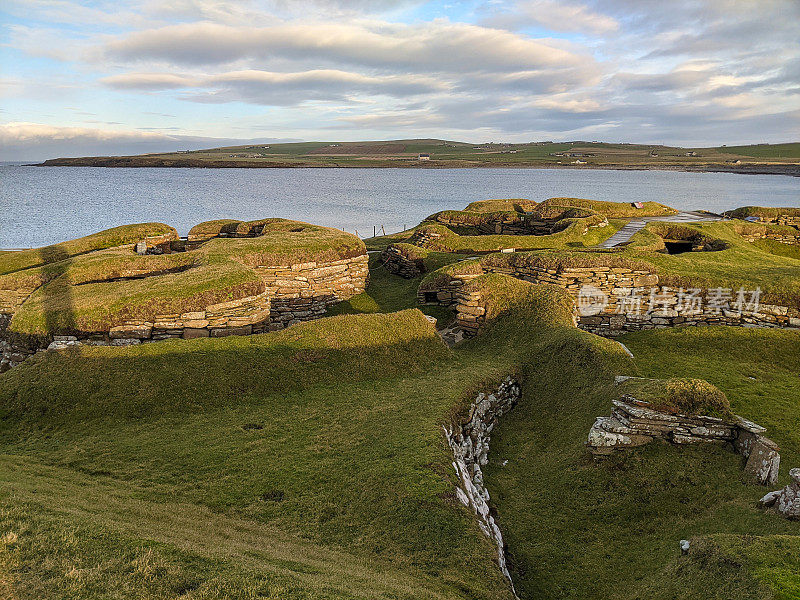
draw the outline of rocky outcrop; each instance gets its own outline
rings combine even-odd
[[[789,471],[789,475],[793,482],[779,490],[771,492],[765,495],[760,501],[761,506],[766,507],[771,507],[781,515],[790,519],[800,519],[800,468],[794,468]]]
[[[606,456],[618,451],[644,445],[659,439],[677,445],[701,443],[712,443],[729,445],[746,459],[745,474],[751,480],[763,485],[770,485],[777,482],[780,459],[779,448],[774,442],[763,435],[767,429],[740,417],[730,422],[716,417],[665,413],[650,408],[648,404],[629,395],[613,401],[614,408],[610,416],[598,417],[588,435],[587,445],[592,454],[599,457]]]
[[[498,419],[514,407],[521,397],[521,386],[511,377],[507,377],[493,392],[478,394],[464,419],[456,423],[451,427],[444,426],[445,435],[454,456],[453,466],[459,479],[459,484],[455,491],[459,501],[474,512],[483,533],[493,541],[497,548],[499,567],[513,588],[513,583],[506,563],[505,550],[502,534],[489,505],[489,494],[484,484],[482,469],[488,462],[490,435]]]

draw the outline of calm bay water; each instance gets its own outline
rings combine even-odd
[[[373,226],[384,226],[387,234],[416,224],[426,216],[443,209],[461,209],[471,201],[492,198],[527,198],[540,201],[557,195],[626,202],[654,200],[685,210],[704,209],[716,212],[745,205],[800,206],[800,178],[782,176],[684,172],[527,169],[217,169],[24,167],[0,165],[0,248],[34,247],[71,239],[121,224],[158,221],[175,226],[182,235],[200,221],[222,218],[248,220],[267,217],[285,217],[358,232],[363,237],[372,236]]]

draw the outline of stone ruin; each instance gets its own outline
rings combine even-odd
[[[770,492],[763,497],[759,502],[761,506],[766,508],[771,507],[779,514],[790,519],[800,519],[800,468],[795,468],[788,471],[792,482],[780,490]]]
[[[498,565],[512,588],[512,592],[516,596],[505,556],[505,545],[500,528],[497,524],[489,505],[490,497],[484,483],[482,467],[488,464],[490,435],[498,419],[512,409],[521,399],[521,387],[515,379],[509,376],[492,392],[478,394],[465,417],[449,427],[444,427],[445,436],[454,456],[453,466],[459,479],[456,489],[456,495],[459,501],[476,515],[481,531],[496,544],[498,556]]]
[[[661,412],[649,407],[648,403],[626,394],[613,402],[614,408],[610,416],[599,416],[589,431],[587,445],[591,453],[597,457],[607,456],[619,451],[648,444],[656,440],[662,440],[678,446],[700,443],[712,443],[729,446],[746,459],[745,473],[748,478],[762,485],[774,485],[777,481],[780,462],[779,446],[763,435],[767,430],[763,427],[736,415],[731,422],[713,416],[693,416]]]
[[[392,244],[382,251],[380,255],[380,261],[388,272],[402,277],[408,279],[414,278],[422,274],[426,271],[423,260],[419,259],[415,260],[407,257],[402,248]]]

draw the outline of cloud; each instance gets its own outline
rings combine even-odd
[[[198,83],[198,79],[191,77],[168,73],[125,73],[127,74],[116,75],[100,78],[100,82],[112,88],[123,90],[140,90],[151,91],[183,88],[196,86]]]
[[[313,100],[341,100],[352,94],[381,95],[404,97],[427,93],[446,91],[448,86],[442,82],[427,76],[413,75],[371,76],[338,70],[312,70],[303,72],[285,73],[254,70],[243,70],[198,77],[187,76],[168,73],[129,73],[102,78],[101,82],[115,89],[127,90],[206,89],[186,97],[192,101],[210,103],[220,103],[238,101],[267,105],[294,105]]]
[[[223,138],[179,135],[128,129],[106,129],[83,127],[64,127],[38,123],[13,122],[0,125],[0,160],[40,161],[48,158],[107,155],[126,155],[143,153],[164,152],[253,143],[273,143],[299,140],[268,138],[251,139]]]
[[[481,23],[487,26],[513,30],[523,29],[532,25],[536,25],[560,32],[578,32],[596,35],[610,34],[621,28],[619,22],[612,17],[594,11],[584,4],[569,3],[556,0],[525,0],[516,3],[510,11],[493,14],[485,18]]]
[[[341,23],[283,23],[269,27],[235,27],[205,22],[182,24],[135,32],[107,43],[102,52],[111,59],[132,62],[148,60],[193,67],[224,64],[244,60],[260,63],[269,59],[312,60],[317,63],[358,65],[371,68],[408,69],[421,72],[493,70],[503,72],[575,65],[588,59],[557,47],[513,33],[467,24],[438,20],[432,22],[410,25],[381,22]]]

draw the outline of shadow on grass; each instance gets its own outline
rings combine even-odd
[[[40,258],[42,263],[48,265],[50,280],[41,288],[42,302],[42,309],[44,316],[46,334],[49,340],[56,335],[67,335],[76,331],[77,327],[74,311],[74,305],[71,288],[65,274],[72,262],[71,258],[67,252],[58,246],[47,246],[39,250]]]

